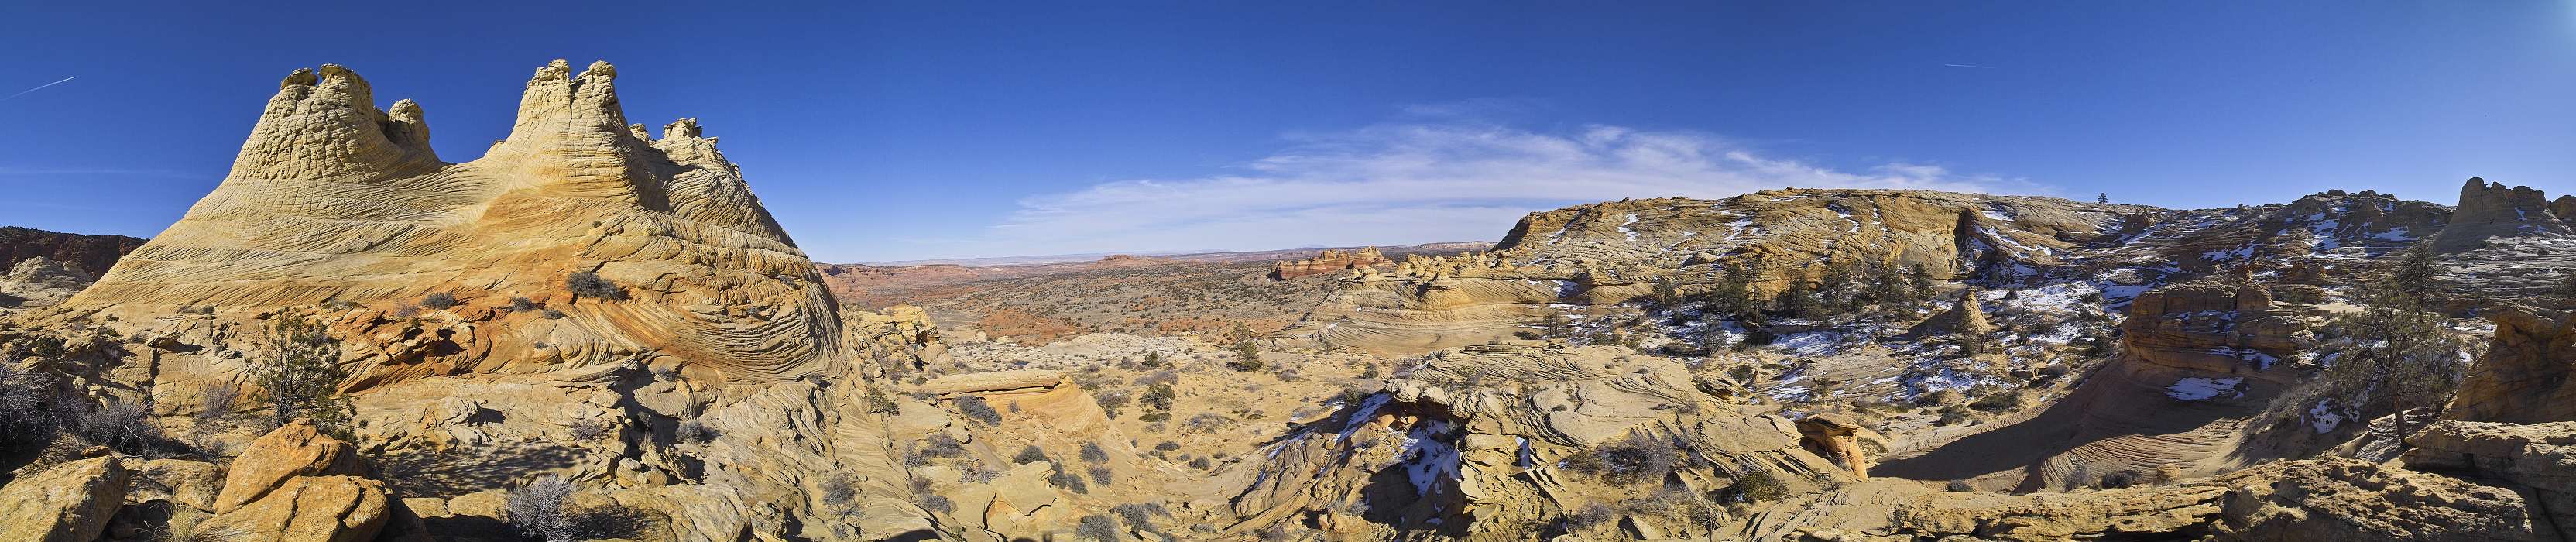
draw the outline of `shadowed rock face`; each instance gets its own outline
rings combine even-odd
[[[66,305],[166,310],[175,306],[276,307],[345,302],[397,312],[433,293],[452,294],[468,307],[507,307],[515,296],[529,298],[566,314],[567,318],[471,330],[460,349],[487,355],[435,372],[492,371],[483,360],[545,359],[545,363],[592,364],[649,349],[709,366],[741,379],[788,380],[816,371],[816,359],[835,349],[839,334],[832,300],[811,263],[776,223],[693,118],[670,123],[659,141],[624,118],[613,84],[615,69],[604,61],[576,74],[561,59],[537,70],[527,86],[511,135],[479,160],[445,163],[432,152],[423,108],[407,99],[379,111],[368,83],[336,64],[293,73],[269,102],[225,181],[174,224]],[[567,276],[588,271],[614,283],[630,301],[576,299],[566,288]],[[417,377],[401,375],[361,375],[362,382]]]
[[[2444,415],[2448,419],[2483,422],[2534,423],[2576,420],[2576,385],[2569,382],[2576,373],[2576,316],[2565,312],[2509,306],[2489,317],[2496,324],[2494,338],[2483,358],[2470,369]]]
[[[2490,238],[2543,234],[2566,234],[2572,232],[2552,210],[2552,206],[2541,191],[2522,186],[2507,188],[2500,183],[2489,183],[2479,178],[2470,178],[2462,190],[2459,204],[2450,224],[2434,240],[2436,249],[2445,252],[2457,252],[2477,248]]]

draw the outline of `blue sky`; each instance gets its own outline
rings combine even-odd
[[[438,3],[241,6],[196,2],[120,8],[25,1],[0,8],[0,95],[74,78],[0,102],[0,224],[89,233],[154,235],[221,179],[277,79],[296,68],[339,62],[369,78],[380,101],[420,100],[442,158],[468,161],[506,133],[521,86],[531,71],[552,58],[614,61],[630,119],[657,126],[677,116],[699,117],[802,246],[823,262],[1037,254],[1494,240],[1523,212],[1626,197],[1719,196],[1778,186],[1898,186],[2045,194],[2181,207],[2280,202],[2329,188],[2372,189],[2448,204],[2469,175],[2561,193],[2576,187],[2576,9],[2545,2],[1907,2],[1803,3],[1222,2],[850,3],[827,7],[611,2],[515,7]]]

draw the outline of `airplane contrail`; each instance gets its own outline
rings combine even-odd
[[[1993,67],[1989,66],[1966,64],[1943,64],[1943,66],[1952,67],[1972,68],[1983,69],[1994,69]]]
[[[12,99],[39,90],[70,81],[77,78],[77,75],[36,87],[11,95],[5,98],[0,98],[0,100]]]

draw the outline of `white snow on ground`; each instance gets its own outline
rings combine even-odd
[[[1826,207],[1842,218],[1851,222],[1851,226],[1848,232],[1856,233],[1861,229],[1862,223],[1855,218],[1853,212],[1848,208],[1836,203],[1829,203]]]
[[[1629,227],[1640,220],[1636,214],[1631,213],[1626,215],[1625,220],[1618,230],[1624,233],[1629,241],[1633,241],[1637,239],[1638,233]]]
[[[2371,238],[2380,240],[2393,241],[2410,242],[2416,240],[2408,231],[2407,227],[2394,227],[2389,231],[2370,235]]]
[[[2000,212],[1990,207],[1981,211],[1984,216],[1997,220],[2010,221],[2015,219],[2011,216]]]
[[[1982,301],[2032,312],[2060,314],[2071,313],[2084,304],[2083,298],[2103,290],[2088,282],[2077,281],[2049,284],[2032,288],[1987,290],[1980,293]]]
[[[2234,347],[2219,347],[2210,349],[2210,353],[2231,357],[2256,364],[2259,370],[2267,370],[2279,361],[2277,357],[2267,354],[2255,349]]]
[[[2023,244],[2011,237],[1991,228],[1980,226],[1975,229],[1986,237],[2007,245],[2024,253],[2055,254],[2053,249],[2031,247]]]
[[[1729,240],[1736,240],[1750,228],[1753,233],[1760,234],[1761,228],[1754,226],[1755,222],[1752,218],[1744,218],[1729,223],[1731,230],[1726,237]]]
[[[1571,228],[1571,222],[1567,225],[1562,227],[1557,231],[1548,236],[1543,243],[1543,245],[1553,245]]]
[[[2312,407],[2307,413],[2312,420],[2311,425],[2315,432],[2321,434],[2330,432],[2337,428],[2343,420],[2341,416],[2329,408],[2329,403],[2321,400]]]
[[[1805,400],[1810,393],[1809,387],[1801,386],[1779,386],[1773,388],[1764,395],[1778,401],[1792,402]]]
[[[1381,393],[1370,396],[1362,402],[1345,421],[1345,427],[1358,427],[1360,422],[1374,416],[1377,410],[1392,399],[1391,395]],[[1336,440],[1346,440],[1357,431],[1346,431]]]
[[[1831,354],[1836,351],[1841,334],[1829,331],[1812,331],[1781,336],[1769,345],[1800,356],[1814,356]]]
[[[2240,377],[2220,378],[2188,377],[2182,379],[2169,387],[2165,394],[2176,399],[2191,401],[2208,399],[2231,393],[2241,397],[2242,393],[2235,389],[2243,381]]]
[[[1458,478],[1459,454],[1455,447],[1438,440],[1435,436],[1448,432],[1449,423],[1442,420],[1435,420],[1414,429],[1401,443],[1397,456],[1405,458],[1406,475],[1417,490],[1417,495],[1429,493],[1438,481]]]
[[[1986,385],[1998,385],[2002,383],[2000,379],[1968,372],[1957,371],[1949,368],[1939,368],[1929,373],[1907,378],[1904,387],[1900,389],[1902,399],[1910,401],[1921,395],[1943,390],[1967,390]]]
[[[2249,259],[2253,253],[2254,248],[2251,243],[2234,249],[2204,252],[2201,257],[2204,261],[2216,262]]]
[[[2340,227],[2339,220],[2327,219],[2310,227],[2311,235],[2317,240],[2313,250],[2331,250],[2340,247],[2340,239],[2336,238],[2334,232]],[[2322,217],[2324,213],[2318,213],[2313,219]]]

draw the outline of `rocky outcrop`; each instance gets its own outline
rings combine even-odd
[[[2470,178],[2463,188],[2452,221],[2433,239],[2435,249],[2447,253],[2464,251],[2479,248],[2492,238],[2547,234],[2566,234],[2572,232],[2551,209],[2550,203],[2541,191],[2522,186],[2507,188],[2500,183],[2490,183],[2480,178]]]
[[[1916,324],[1908,333],[1918,337],[1955,337],[1961,340],[1981,341],[1994,330],[1982,310],[1976,288],[1963,289],[1951,308]]]
[[[822,370],[821,358],[837,354],[840,322],[812,264],[776,225],[693,118],[672,123],[656,141],[626,122],[613,87],[615,68],[601,61],[578,73],[556,60],[530,79],[511,135],[474,162],[445,163],[431,152],[423,108],[407,100],[379,110],[367,81],[337,65],[295,72],[280,85],[223,183],[153,241],[145,244],[66,306],[166,313],[172,306],[269,307],[326,304],[357,305],[404,317],[432,294],[454,295],[460,305],[445,309],[474,332],[453,334],[431,372],[414,360],[380,359],[362,363],[358,380],[373,385],[443,373],[541,370],[608,363],[638,351],[654,351],[733,379],[785,382]],[[522,298],[566,316],[541,318],[532,311],[511,313]]]
[[[661,540],[741,540],[756,535],[852,541],[931,527],[887,436],[885,401],[900,397],[870,379],[869,367],[942,360],[925,314],[901,311],[843,316],[809,260],[775,224],[696,120],[673,122],[657,138],[624,120],[613,87],[615,68],[600,62],[577,74],[559,60],[531,77],[512,134],[479,160],[448,164],[430,152],[423,109],[407,100],[380,110],[363,79],[337,66],[298,72],[283,82],[225,181],[175,224],[62,307],[11,314],[14,333],[32,329],[80,340],[30,363],[61,369],[68,388],[151,406],[166,424],[202,414],[225,387],[248,392],[252,366],[276,348],[263,331],[282,318],[317,320],[336,341],[355,418],[347,444],[296,431],[232,472],[205,524],[253,532],[290,531],[328,538],[410,530],[399,496],[443,505],[446,529],[498,522],[485,500],[548,474],[662,520]],[[846,511],[825,500],[826,487],[849,487],[866,506]],[[376,469],[350,468],[334,448],[363,449]]]
[[[194,526],[197,533],[251,532],[273,540],[351,542],[374,540],[401,507],[383,482],[365,477],[374,472],[350,443],[321,434],[310,421],[299,420],[276,429],[252,443],[232,465],[214,501],[214,516]]]
[[[53,466],[42,471],[20,476],[0,489],[0,539],[33,542],[86,542],[97,540],[123,502],[132,473],[117,457],[98,457]]]
[[[1889,454],[1876,469],[1877,474],[1922,480],[1976,480],[1980,486],[2041,490],[2112,486],[2226,472],[2250,464],[2242,449],[2247,420],[2262,413],[2272,398],[2303,382],[2303,372],[2284,363],[2313,345],[2301,309],[2275,303],[2262,286],[2239,279],[2206,279],[2166,286],[2137,295],[2121,325],[2121,354],[2055,403],[1953,438],[1928,441]]]
[[[2576,317],[2567,312],[2508,305],[2488,315],[2497,328],[2484,356],[2471,367],[2442,417],[2466,421],[2521,423],[2576,421],[2576,366]]]
[[[2524,488],[2533,501],[2533,517],[2541,522],[2534,527],[2559,539],[2576,539],[2576,422],[2556,422],[2524,425],[2520,424],[2439,420],[2418,431],[2406,441],[2415,447],[2404,452],[2403,463],[2408,469],[2468,476]]]
[[[74,267],[83,272],[95,275],[109,270],[126,254],[146,243],[144,239],[118,235],[87,235],[53,232],[20,227],[0,226],[0,269],[6,269],[24,260],[42,257]]]
[[[939,339],[931,319],[922,309],[907,305],[895,305],[880,313],[847,309],[841,311],[846,335],[844,342],[854,354],[880,368],[893,368],[904,371],[917,370],[948,359],[947,346]]]
[[[1823,456],[1837,460],[1856,478],[1867,479],[1868,461],[1859,444],[1858,433],[1865,428],[1848,416],[1831,413],[1822,413],[1799,419],[1796,426],[1805,440],[1801,443]]]
[[[352,476],[306,476],[289,479],[262,498],[228,512],[220,513],[198,524],[195,529],[201,533],[253,533],[269,540],[304,542],[362,542],[376,540],[393,517],[394,502],[383,482]]]
[[[1347,252],[1327,248],[1312,258],[1280,262],[1274,265],[1270,275],[1273,279],[1288,280],[1380,265],[1392,262],[1375,247],[1364,247],[1355,251]]]
[[[300,420],[283,426],[252,442],[228,470],[223,485],[214,502],[214,511],[221,513],[230,512],[261,498],[295,478],[344,475],[363,476],[370,474],[369,468],[350,443],[322,435],[314,424],[307,420]]]
[[[67,300],[94,281],[94,277],[74,266],[41,255],[20,261],[0,274],[0,307],[38,307],[55,305]]]
[[[2039,198],[1923,191],[1793,189],[1758,192],[1721,200],[1674,198],[1623,200],[1534,213],[1523,218],[1491,252],[1441,257],[1411,257],[1389,268],[1368,270],[1346,279],[1333,297],[1280,337],[1391,354],[1410,354],[1507,338],[1544,318],[1552,304],[1608,305],[1653,295],[1662,283],[1686,294],[1708,289],[1725,265],[1741,265],[1755,272],[1754,293],[1765,297],[1792,283],[1813,282],[1819,264],[1870,265],[1922,270],[1932,278],[2015,277],[2066,264],[2070,248],[2106,238],[2126,217],[2149,208]]]
[[[1730,487],[1738,478],[1760,472],[1801,492],[1854,479],[1847,467],[1803,449],[1797,423],[1779,416],[1733,416],[1695,386],[1687,368],[1669,359],[1621,355],[1621,349],[1539,343],[1470,346],[1426,355],[1424,365],[1363,399],[1306,424],[1263,452],[1271,459],[1254,464],[1250,486],[1231,500],[1234,515],[1244,518],[1223,533],[1247,533],[1284,520],[1329,526],[1339,539],[1387,539],[1428,529],[1481,540],[1525,540],[1589,502],[1615,502],[1637,498],[1640,487],[1680,487],[1697,496]],[[1605,449],[1622,449],[1617,453],[1703,458],[1666,464],[1669,472],[1630,473],[1637,480],[1580,472],[1558,464]],[[1707,526],[1632,516],[1628,522],[1675,539],[1708,536]]]
[[[1771,506],[1732,528],[1732,534],[1754,540],[1918,540],[1961,536],[1992,540],[2035,541],[2093,539],[2374,540],[2508,541],[2534,539],[2533,526],[2523,513],[2524,501],[2513,491],[2345,458],[2273,462],[2233,473],[2154,487],[2030,495],[1939,491],[1904,482],[1873,480]]]

